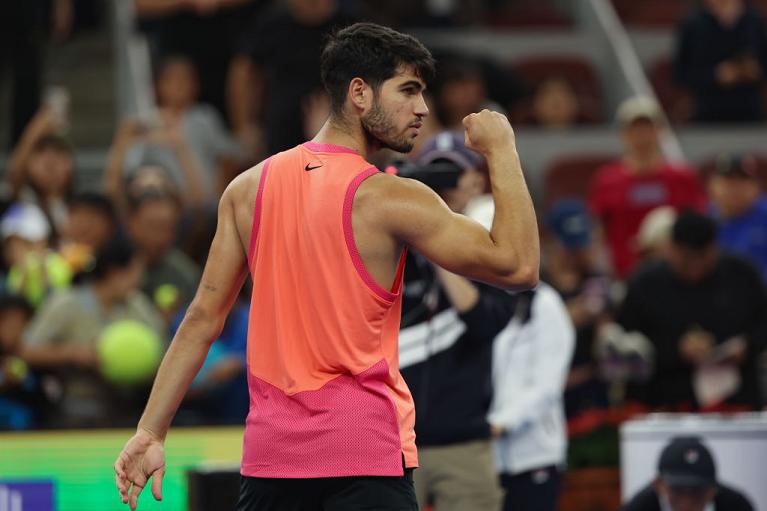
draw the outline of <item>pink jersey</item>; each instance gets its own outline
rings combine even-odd
[[[404,252],[391,290],[380,287],[368,273],[356,248],[352,227],[352,204],[359,184],[378,171],[356,152],[344,147],[309,142],[271,157],[264,165],[256,201],[248,260],[253,282],[247,353],[250,408],[246,425],[241,473],[247,477],[304,478],[370,475],[402,476],[404,467],[418,466],[414,429],[415,413],[412,397],[398,369],[398,344]]]

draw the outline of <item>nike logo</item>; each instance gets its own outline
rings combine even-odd
[[[324,164],[321,163],[316,165],[308,164],[305,167],[305,171],[310,171],[323,166]]]

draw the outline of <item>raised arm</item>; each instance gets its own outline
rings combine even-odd
[[[478,223],[462,215],[453,213],[436,193],[419,182],[388,176],[377,176],[383,196],[380,207],[384,212],[384,221],[393,236],[410,246],[440,266],[454,273],[502,287],[521,289],[533,288],[538,282],[540,253],[537,223],[532,201],[525,182],[515,144],[513,131],[506,117],[498,113],[485,110],[464,118],[467,146],[483,154],[488,161],[495,211],[492,228],[489,232]]]
[[[138,497],[149,478],[153,476],[152,493],[158,501],[161,497],[161,483],[164,472],[164,458],[162,446],[173,417],[189,386],[202,365],[210,346],[220,333],[230,308],[235,300],[246,275],[246,256],[235,222],[233,190],[231,185],[223,194],[219,207],[217,229],[198,290],[163,360],[154,383],[151,394],[135,435],[127,443],[114,466],[117,486],[124,503],[129,503],[132,510],[136,508]]]

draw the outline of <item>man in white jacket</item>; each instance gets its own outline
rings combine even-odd
[[[575,331],[563,302],[558,293],[542,282],[536,290],[525,292],[509,325],[495,338],[493,350],[493,380],[494,396],[488,416],[494,436],[496,466],[506,493],[503,511],[555,511],[561,485],[561,473],[564,467],[567,444],[566,423],[562,397],[575,342]]]

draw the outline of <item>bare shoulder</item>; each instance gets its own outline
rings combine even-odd
[[[391,214],[399,217],[403,214],[412,213],[425,207],[430,208],[443,203],[441,198],[432,190],[422,183],[413,179],[399,177],[391,174],[379,173],[365,180],[359,189],[355,198],[355,204],[359,201],[380,214]]]
[[[388,174],[380,173],[369,178],[361,185],[355,198],[355,216],[360,206],[360,212],[375,219],[377,224],[399,240],[407,243],[425,230],[432,230],[452,214],[441,198],[431,189],[419,181]]]
[[[233,220],[242,239],[246,241],[250,234],[250,228],[252,223],[256,198],[264,165],[264,161],[246,170],[233,179],[222,195],[219,207],[219,215],[220,221],[229,218]]]

